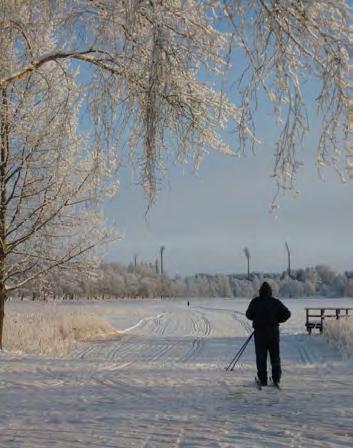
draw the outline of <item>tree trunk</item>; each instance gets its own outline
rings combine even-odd
[[[5,288],[1,288],[0,291],[0,349],[1,351],[3,347],[2,343],[3,339],[3,326],[5,313],[4,312],[6,297],[6,292]]]
[[[1,92],[2,96],[1,100],[0,121],[0,350],[2,350],[3,330],[4,314],[5,303],[7,295],[4,280],[6,278],[7,268],[7,258],[6,235],[6,215],[7,207],[6,184],[6,179],[8,166],[9,148],[9,139],[8,108],[6,89],[4,87]]]

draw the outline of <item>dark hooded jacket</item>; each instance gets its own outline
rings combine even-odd
[[[287,307],[279,300],[273,297],[272,296],[272,290],[270,286],[267,282],[264,282],[259,291],[259,296],[252,299],[246,312],[246,316],[248,319],[253,321],[253,327],[256,329],[266,329],[276,327],[290,318],[291,314]]]

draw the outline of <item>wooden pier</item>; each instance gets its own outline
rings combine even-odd
[[[343,317],[353,316],[353,307],[305,307],[306,313],[306,322],[305,327],[310,335],[313,329],[318,329],[321,334],[323,330],[324,319],[328,318],[334,318],[339,319]]]

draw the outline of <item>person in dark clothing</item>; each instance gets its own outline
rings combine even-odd
[[[275,385],[279,385],[281,377],[281,373],[279,324],[285,322],[290,318],[291,314],[287,307],[279,300],[273,297],[271,286],[265,281],[260,288],[259,292],[259,296],[252,299],[246,312],[246,317],[253,322],[255,345],[256,359],[258,379],[261,385],[267,385],[267,353],[269,352],[272,369],[272,380]]]

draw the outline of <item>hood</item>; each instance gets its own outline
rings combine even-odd
[[[263,282],[263,283],[260,288],[259,293],[260,297],[271,297],[272,295],[272,289],[268,282]]]

